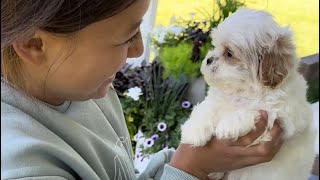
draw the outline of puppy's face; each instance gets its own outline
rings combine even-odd
[[[226,90],[231,89],[239,91],[258,86],[269,88],[275,88],[279,86],[288,75],[289,71],[295,66],[295,49],[292,41],[292,37],[291,33],[287,27],[281,27],[276,24],[269,13],[261,11],[255,11],[247,9],[241,9],[236,12],[227,18],[217,28],[212,31],[212,35],[214,50],[209,51],[202,64],[201,70],[207,83],[211,86]]]

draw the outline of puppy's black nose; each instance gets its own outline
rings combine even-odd
[[[213,61],[214,57],[211,57],[207,59],[207,65],[211,64]]]

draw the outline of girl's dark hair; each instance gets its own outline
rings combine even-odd
[[[93,23],[112,16],[127,8],[129,6],[137,0],[1,0],[1,76],[12,83],[18,85],[23,78],[20,72],[20,68],[22,64],[15,52],[11,44],[16,40],[23,37],[31,35],[37,28],[54,34],[65,35],[69,35]]]

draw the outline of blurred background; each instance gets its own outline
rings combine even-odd
[[[308,85],[307,99],[313,109],[313,126],[319,129],[319,29],[319,0],[191,0],[151,0],[150,6],[141,25],[141,29],[145,51],[141,57],[127,60],[127,64],[117,73],[114,83],[122,106],[134,149],[134,165],[139,171],[143,171],[153,154],[163,149],[175,149],[180,143],[180,127],[188,118],[194,105],[202,101],[206,95],[207,86],[200,72],[200,65],[209,49],[212,48],[210,30],[215,27],[236,10],[243,7],[268,11],[281,26],[289,26],[294,34],[294,41],[299,59],[300,66],[299,70],[307,81]],[[315,159],[314,168],[311,174],[310,178],[318,178],[319,159]],[[315,152],[319,154],[319,130],[315,144]]]
[[[244,0],[245,7],[268,11],[272,14],[277,22],[282,25],[290,25],[293,31],[297,48],[297,52],[300,57],[316,53],[319,51],[319,0],[248,0]],[[158,0],[158,4],[155,21],[155,25],[169,26],[171,17],[190,19],[190,13],[194,14],[196,19],[201,19],[205,18],[205,14],[210,13],[215,8],[215,4],[213,0]]]

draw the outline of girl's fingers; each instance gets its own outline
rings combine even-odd
[[[258,149],[261,148],[262,144],[257,145],[253,147],[246,148],[251,150],[243,151],[242,157],[240,157],[234,158],[233,164],[230,168],[234,169],[238,169],[250,166],[256,165],[262,163],[268,162],[272,160],[280,149],[282,144],[282,141],[279,142],[279,143],[272,147],[271,151],[262,151]],[[243,149],[246,147],[241,147],[239,148]]]

